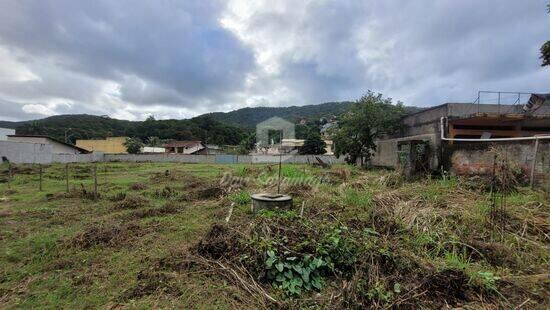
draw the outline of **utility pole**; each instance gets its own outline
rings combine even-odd
[[[533,158],[531,166],[530,177],[530,186],[533,190],[535,173],[536,165],[536,159],[538,151],[539,141],[539,139],[535,139],[535,144],[533,154]]]
[[[280,194],[281,173],[282,163],[282,131],[280,131],[280,139],[279,144],[280,142],[279,153],[279,161],[278,178],[278,183],[277,194]]]

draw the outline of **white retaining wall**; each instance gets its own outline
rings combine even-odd
[[[13,163],[74,163],[97,162],[165,162],[188,163],[209,163],[230,164],[243,163],[241,164],[254,163],[279,163],[279,155],[195,155],[173,154],[105,154],[97,152],[89,154],[53,154],[51,145],[43,144],[27,143],[4,141],[0,141],[0,156],[5,157]],[[344,158],[337,158],[332,155],[285,155],[281,158],[284,163],[318,163],[316,157],[328,164],[345,163]]]
[[[30,143],[10,141],[0,141],[0,158],[5,157],[10,161],[16,163],[40,163],[45,164],[53,162],[52,155],[52,145],[46,144],[34,143]]]

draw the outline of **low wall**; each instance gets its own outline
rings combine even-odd
[[[16,163],[37,163],[46,164],[52,162],[52,145],[47,144],[35,143],[30,143],[11,141],[0,141],[0,158],[5,157],[10,161]]]
[[[117,161],[128,162],[169,162],[192,163],[207,163],[230,164],[235,164],[240,163],[244,164],[251,163],[279,163],[279,156],[275,155],[194,155],[172,154],[104,154],[104,161],[109,162]],[[294,163],[298,164],[313,163],[318,163],[316,157],[329,164],[345,163],[343,157],[337,158],[331,155],[286,155],[281,157],[281,160],[286,163]]]
[[[505,142],[481,143],[456,143],[452,146],[448,146],[448,157],[450,161],[451,170],[458,175],[478,175],[491,174],[492,172],[495,152],[512,163],[520,167],[526,177],[530,175],[534,151],[534,141],[526,141],[522,142],[518,141],[512,142],[509,141]],[[550,180],[550,141],[546,140],[539,140],[539,146],[537,154],[535,169],[535,177],[539,180]]]
[[[425,140],[429,141],[430,148],[436,151],[439,147],[439,142],[437,134],[433,134],[427,134],[411,136],[400,138],[381,140],[376,141],[377,148],[370,162],[372,166],[393,168],[397,168],[399,163],[398,154],[398,142],[412,140]],[[434,155],[431,159],[430,166],[433,169],[437,168],[438,164],[438,158],[435,156],[436,152],[433,152]]]
[[[6,157],[10,161],[14,163],[75,163],[98,162],[160,162],[193,163],[243,164],[252,163],[279,163],[279,155],[194,155],[172,154],[160,153],[162,154],[104,154],[99,152],[95,152],[90,154],[52,154],[52,146],[47,144],[27,143],[4,141],[0,141],[0,156]],[[344,157],[338,158],[331,155],[286,155],[281,157],[281,160],[286,163],[295,163],[299,164],[308,163],[318,163],[317,157],[323,162],[329,164],[344,163]]]

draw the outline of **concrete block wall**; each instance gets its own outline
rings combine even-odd
[[[106,154],[102,153],[80,154],[51,154],[51,145],[0,141],[0,156],[4,156],[14,163],[41,163],[45,164],[54,163],[75,163],[98,162],[160,162],[230,164],[279,163],[279,155],[207,155],[159,154]],[[345,163],[344,157],[337,158],[332,155],[286,155],[281,158],[283,162],[300,164],[311,163],[317,163],[316,157],[320,158],[324,163],[331,164]]]
[[[434,133],[432,134],[427,134],[410,136],[402,138],[379,140],[376,142],[377,148],[370,162],[371,165],[380,167],[397,168],[399,163],[398,156],[398,142],[412,140],[425,140],[429,141],[430,148],[432,152],[430,167],[435,170],[439,164],[437,154],[438,154],[437,150],[439,149],[440,141],[438,134]]]
[[[31,143],[20,142],[10,141],[0,141],[0,158],[3,157],[7,158],[10,162],[17,163],[39,163],[46,164],[52,162],[53,150],[53,146],[49,144]]]
[[[494,153],[490,151],[493,147],[499,155],[504,157],[521,168],[525,177],[530,176],[531,166],[533,161],[534,145],[534,141],[519,142],[477,143],[477,145],[469,144],[455,144],[450,150],[451,171],[459,175],[487,175],[492,173],[494,158]],[[537,155],[535,169],[535,177],[539,180],[546,180],[550,181],[550,141],[546,140],[540,140]]]

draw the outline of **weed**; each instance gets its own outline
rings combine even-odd
[[[392,299],[393,295],[392,291],[387,290],[384,284],[380,282],[376,282],[368,291],[367,293],[367,297],[369,300],[378,301],[386,303],[390,301]],[[399,286],[397,290],[400,290]]]
[[[129,188],[132,190],[138,191],[147,189],[149,187],[146,184],[142,183],[132,183]]]
[[[477,272],[472,274],[470,279],[470,283],[478,285],[482,287],[486,290],[489,291],[496,292],[498,291],[497,286],[497,281],[501,278],[497,276],[495,276],[492,272],[486,271],[479,271]]]
[[[323,280],[320,273],[327,264],[322,258],[313,257],[310,255],[305,255],[301,258],[294,256],[278,256],[274,250],[267,250],[266,255],[265,266],[267,270],[267,279],[271,282],[273,286],[283,290],[288,295],[297,295],[301,294],[303,290],[313,290],[311,289],[321,290],[324,284]]]
[[[460,270],[465,270],[469,267],[470,262],[467,255],[465,251],[461,252],[463,253],[458,252],[453,249],[453,251],[445,251],[444,254],[444,258],[447,268],[452,268]]]
[[[161,189],[157,189],[152,193],[152,197],[154,198],[161,199],[165,199],[169,198],[176,197],[179,195],[178,191],[173,188],[169,186],[165,186]]]
[[[372,206],[372,197],[370,193],[353,189],[347,189],[344,193],[342,202],[344,206],[361,208],[361,209],[365,209]]]
[[[250,203],[251,201],[251,197],[249,192],[245,191],[240,191],[235,193],[234,193],[229,196],[229,200],[239,205],[245,205]]]
[[[125,197],[123,200],[119,201],[115,204],[115,208],[118,209],[135,209],[140,208],[145,206],[149,204],[148,200],[141,196],[131,195],[125,195]]]
[[[118,192],[113,195],[107,198],[111,201],[114,202],[116,202],[123,201],[126,197],[126,192]]]
[[[123,244],[129,239],[133,237],[138,237],[144,233],[142,226],[134,223],[130,223],[122,225],[118,224],[112,224],[101,223],[95,224],[89,226],[79,233],[71,240],[71,244],[84,249],[99,245],[115,246]]]

